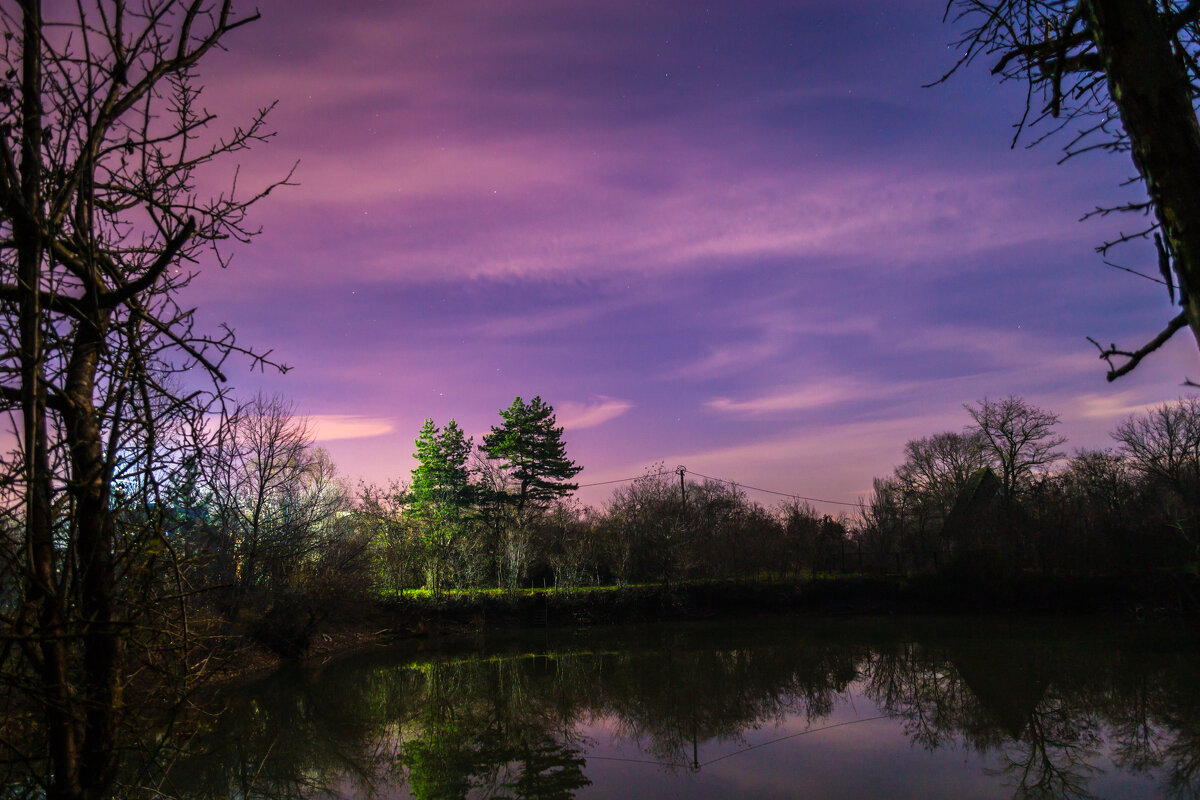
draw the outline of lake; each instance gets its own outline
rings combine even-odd
[[[370,652],[317,667],[289,669],[222,695],[222,712],[194,738],[190,754],[175,763],[163,788],[184,798],[731,798],[1200,797],[1200,652],[1195,639],[1166,625],[1142,626],[1108,620],[965,618],[947,619],[775,619],[508,633],[476,642]]]

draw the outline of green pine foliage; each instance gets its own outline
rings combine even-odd
[[[417,466],[411,473],[412,480],[406,499],[406,516],[413,522],[424,545],[429,566],[430,584],[436,593],[441,591],[448,576],[456,543],[468,529],[471,508],[474,501],[468,461],[474,444],[452,418],[442,430],[430,419],[426,419],[415,441]]]
[[[455,420],[451,419],[443,429],[439,429],[432,419],[426,419],[415,441],[417,466],[411,473],[412,479],[409,490],[408,507],[411,513],[422,515],[437,512],[443,515],[459,515],[472,504],[472,490],[468,461],[474,441],[466,436]]]
[[[566,457],[561,427],[556,427],[555,409],[537,396],[527,404],[518,395],[509,408],[499,411],[503,424],[493,427],[484,437],[480,448],[488,459],[500,461],[515,489],[510,500],[519,513],[527,508],[544,508],[579,488],[570,480],[583,469]]]

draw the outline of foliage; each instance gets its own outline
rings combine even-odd
[[[481,449],[488,459],[501,462],[507,478],[514,484],[511,501],[520,515],[527,507],[542,509],[579,487],[569,481],[583,469],[567,458],[562,437],[563,429],[557,426],[553,408],[536,395],[527,405],[518,395],[509,408],[499,411],[503,423],[484,436]]]
[[[303,568],[338,540],[331,528],[337,516],[348,508],[349,494],[327,452],[315,447],[307,422],[297,415],[295,406],[280,397],[258,396],[234,410],[225,424],[220,426],[211,447],[204,452],[205,497],[215,523],[212,541],[206,543],[214,583],[235,587],[234,607],[250,593],[276,593],[292,589]]]
[[[436,591],[442,588],[452,567],[455,548],[461,544],[467,525],[475,489],[471,484],[468,464],[473,442],[465,436],[455,420],[451,419],[443,429],[439,429],[431,418],[426,420],[415,442],[417,465],[411,472],[412,479],[406,497],[405,514],[415,525],[428,551],[432,585]]]
[[[360,488],[356,518],[372,543],[371,553],[375,563],[377,583],[386,590],[402,594],[406,589],[420,585],[419,580],[423,580],[423,559],[422,546],[417,529],[405,515],[403,501],[408,489],[397,484],[384,488],[367,484]]]
[[[472,490],[468,462],[472,449],[472,440],[466,436],[453,418],[440,430],[431,419],[426,419],[415,442],[417,465],[413,470],[407,494],[407,506],[411,513],[418,515],[431,514],[453,515],[462,513],[472,502]]]

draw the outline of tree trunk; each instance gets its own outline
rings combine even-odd
[[[47,726],[47,746],[52,776],[46,795],[53,800],[80,797],[77,731],[71,710],[62,588],[59,584],[51,514],[51,486],[42,339],[41,277],[45,243],[37,222],[41,209],[43,127],[41,103],[42,77],[40,51],[42,29],[40,0],[24,3],[22,19],[22,119],[20,168],[22,213],[13,216],[13,235],[18,255],[18,286],[21,292],[19,317],[22,429],[25,454],[26,596],[36,618],[36,628],[30,632],[38,640],[35,657],[31,646],[31,660],[37,667],[41,683],[40,697]]]
[[[1200,191],[1200,128],[1192,104],[1188,80],[1181,61],[1172,50],[1166,19],[1158,13],[1150,0],[1085,0],[1085,11],[1106,71],[1109,91],[1118,108],[1125,131],[1131,140],[1133,161],[1143,178],[1174,259],[1174,267],[1184,298],[1185,316],[1200,347]]]
[[[95,405],[95,381],[109,316],[105,311],[97,311],[85,321],[81,321],[75,337],[66,380],[64,418],[73,476],[70,488],[75,498],[80,595],[78,608],[82,619],[84,735],[79,774],[84,798],[107,798],[116,779],[118,724],[121,712],[122,643],[116,620],[113,550],[116,529],[108,494],[107,467],[99,418]]]

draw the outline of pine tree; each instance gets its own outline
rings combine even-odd
[[[473,445],[472,439],[466,437],[456,421],[451,419],[443,429],[439,429],[432,419],[426,419],[415,441],[417,466],[411,473],[412,479],[408,494],[410,511],[423,513],[436,506],[444,511],[460,511],[470,505],[472,490],[467,462]]]
[[[429,549],[433,567],[432,583],[435,591],[441,590],[443,572],[453,540],[463,530],[474,495],[467,463],[474,444],[452,418],[442,430],[430,419],[426,419],[415,441],[417,466],[411,473],[412,481],[407,496],[406,515],[420,526],[422,538]]]
[[[555,426],[556,420],[553,408],[537,396],[528,405],[518,395],[509,408],[500,411],[502,426],[492,426],[490,434],[485,435],[480,449],[489,459],[501,461],[515,489],[510,495],[509,502],[514,505],[519,515],[528,508],[544,509],[554,501],[569,494],[579,487],[570,480],[583,469],[567,458],[562,437],[563,429]]]

